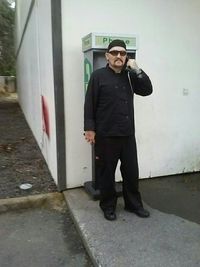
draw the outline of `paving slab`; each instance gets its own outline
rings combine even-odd
[[[98,202],[91,199],[84,189],[80,188],[65,191],[64,195],[72,216],[82,238],[86,248],[95,266],[124,267],[190,267],[200,267],[200,225],[172,214],[163,213],[144,204],[144,205],[151,213],[150,218],[141,219],[134,214],[124,211],[122,198],[118,198],[117,213],[117,220],[112,222],[105,220],[99,207]]]

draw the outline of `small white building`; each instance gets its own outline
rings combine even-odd
[[[82,37],[94,32],[115,35],[136,35],[138,43],[136,54],[136,59],[139,65],[150,76],[155,91],[151,96],[143,98],[135,96],[136,135],[138,146],[139,165],[141,178],[155,177],[190,172],[196,172],[200,170],[200,125],[199,121],[200,107],[200,62],[199,57],[200,37],[199,33],[200,17],[200,0],[151,0],[126,0],[122,1],[114,0],[107,1],[83,0],[16,0],[16,41],[18,94],[21,107],[44,156],[52,175],[60,190],[81,186],[87,181],[91,179],[91,148],[84,140],[83,133],[84,77],[84,56],[82,50]]]

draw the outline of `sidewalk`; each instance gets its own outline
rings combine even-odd
[[[112,222],[105,220],[98,206],[98,202],[93,200],[87,195],[83,189],[74,189],[63,192],[71,213],[78,230],[82,238],[86,248],[95,266],[108,267],[182,267],[200,267],[200,225],[172,214],[164,213],[145,205],[151,213],[150,218],[142,219],[133,214],[124,211],[122,198],[118,199],[117,214],[118,218],[117,221]]]

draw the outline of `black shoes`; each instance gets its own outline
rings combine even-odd
[[[142,207],[137,208],[139,209],[132,209],[125,207],[125,210],[129,212],[134,213],[138,216],[142,218],[146,218],[150,216],[150,215],[149,211],[146,210]],[[105,219],[110,220],[108,221],[113,221],[117,219],[115,211],[111,209],[108,209],[103,211]]]
[[[135,213],[136,215],[140,217],[145,218],[149,217],[150,215],[149,211],[146,210],[142,207],[137,208],[139,209],[132,209],[125,207],[125,210],[129,212]]]
[[[104,215],[105,219],[112,221],[116,220],[117,216],[116,218],[116,214],[114,210],[104,210],[103,213],[104,211]]]

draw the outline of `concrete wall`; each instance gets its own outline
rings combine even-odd
[[[84,181],[91,178],[91,167],[90,148],[83,138],[83,109],[84,97],[83,74],[83,55],[81,49],[81,38],[91,32],[130,34],[139,34],[139,48],[136,55],[139,66],[144,69],[151,78],[154,88],[154,95],[144,98],[137,96],[135,100],[136,118],[136,133],[138,144],[138,152],[141,178],[196,171],[200,171],[200,131],[198,115],[200,111],[199,101],[200,97],[200,78],[199,74],[200,68],[200,62],[198,58],[200,41],[198,26],[200,22],[200,2],[196,0],[171,0],[167,1],[161,0],[141,1],[131,0],[109,0],[96,1],[90,0],[62,0],[63,56],[65,99],[66,140],[67,166],[67,186],[72,187],[82,185]]]
[[[16,92],[16,88],[15,81],[16,83],[15,79],[15,76],[0,76],[0,90],[3,92],[12,93]]]
[[[57,160],[56,139],[55,116],[54,87],[54,82],[52,56],[51,8],[51,0],[34,1],[18,0],[16,4],[16,27],[17,45],[16,50],[18,51],[17,60],[17,71],[18,91],[20,104],[30,127],[35,137],[46,160],[53,177],[57,183]],[[50,131],[50,136],[49,138],[43,130],[41,95],[45,97],[49,111]],[[27,24],[24,34],[23,33],[26,22]],[[29,14],[30,8],[31,6],[31,11]],[[19,47],[20,42],[21,42],[21,46]]]

